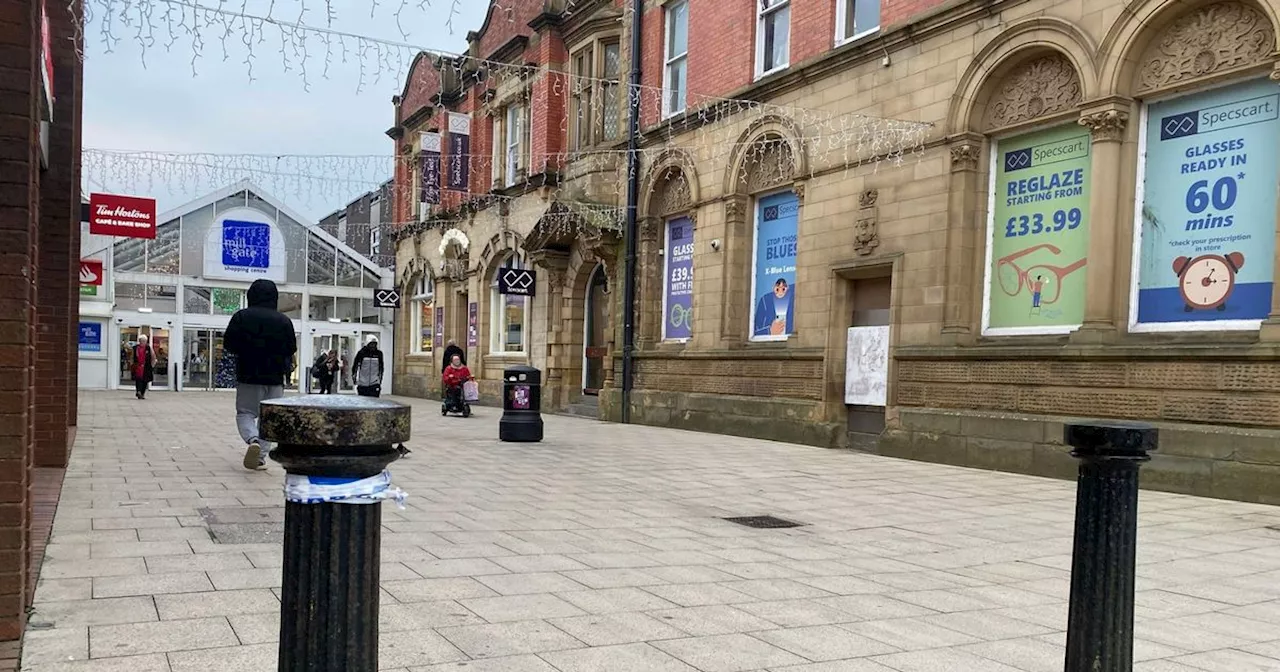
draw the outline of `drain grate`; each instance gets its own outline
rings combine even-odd
[[[803,524],[786,520],[772,516],[764,516],[728,517],[722,519],[727,521],[748,527],[760,529],[772,529],[791,528],[803,526]]]

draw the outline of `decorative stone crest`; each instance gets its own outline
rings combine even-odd
[[[1210,74],[1238,69],[1263,62],[1275,50],[1275,36],[1270,21],[1254,8],[1239,2],[1224,2],[1200,8],[1176,20],[1146,50],[1140,60],[1138,92],[1151,91]]]
[[[975,144],[965,143],[966,144],[957,145],[950,148],[951,168],[953,172],[972,171],[976,171],[980,162],[981,152],[981,147]]]
[[[802,182],[797,182],[792,186],[792,191],[800,202],[803,203],[805,196],[805,184]]]
[[[1094,141],[1119,141],[1123,139],[1129,118],[1128,113],[1118,110],[1105,110],[1084,115],[1079,119],[1078,123],[1090,129]]]
[[[878,191],[873,189],[862,192],[859,197],[859,209],[855,220],[854,235],[854,246],[858,255],[865,256],[872,254],[878,245],[878,222],[876,204],[878,197]]]
[[[987,129],[999,128],[1051,115],[1074,108],[1081,100],[1082,88],[1074,67],[1065,56],[1054,54],[1031,60],[1020,66],[1004,78],[1000,89],[995,92],[988,103],[985,125]]]

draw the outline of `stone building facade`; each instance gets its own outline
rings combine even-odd
[[[1076,468],[1061,442],[1063,421],[1079,417],[1145,420],[1161,428],[1161,448],[1143,478],[1151,487],[1257,501],[1280,502],[1280,294],[1275,293],[1277,200],[1277,5],[1274,1],[1176,2],[1164,0],[850,2],[830,0],[771,0],[765,3],[663,2],[645,2],[642,81],[662,94],[644,98],[634,419],[640,422],[876,451],[893,456],[1064,477]],[[882,405],[846,404],[849,328],[887,327],[886,388]],[[562,310],[534,311],[537,332],[572,331],[583,267],[570,256],[578,281],[566,283]],[[618,419],[622,393],[609,383],[599,397],[602,417]],[[900,121],[929,124],[920,143],[893,138]]]
[[[0,577],[0,642],[21,638],[52,519],[56,490],[60,486],[76,424],[77,392],[75,357],[77,342],[79,246],[82,65],[77,55],[82,3],[33,2],[0,4],[0,382]]]

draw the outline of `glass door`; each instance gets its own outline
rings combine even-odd
[[[140,336],[147,336],[153,353],[153,374],[152,389],[168,389],[170,382],[170,333],[168,329],[158,327],[129,325],[120,327],[120,387],[131,387],[133,383],[132,371],[135,360],[135,350]]]
[[[213,363],[216,362],[210,329],[184,329],[184,350],[187,359],[183,373],[183,389],[198,390],[207,390],[212,389],[212,379]]]
[[[332,350],[336,351],[341,368],[335,377],[334,392],[353,392],[355,388],[351,368],[354,357],[358,350],[359,339],[353,335],[329,334],[315,334],[313,338],[313,361],[307,365],[312,367],[315,358],[326,352]],[[309,382],[314,392],[319,390],[313,376]]]

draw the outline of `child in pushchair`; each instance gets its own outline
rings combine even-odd
[[[460,356],[454,355],[442,375],[443,390],[441,411],[443,417],[451,413],[460,413],[464,418],[471,416],[471,407],[464,395],[464,384],[474,379],[470,371],[461,361]]]

